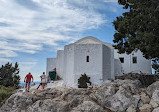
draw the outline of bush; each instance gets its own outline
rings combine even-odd
[[[0,89],[0,107],[4,104],[7,99],[13,94],[13,90],[15,90],[15,88],[11,87],[7,87],[1,86]]]
[[[91,77],[89,77],[84,73],[85,74],[81,74],[81,76],[78,80],[78,88],[87,88],[88,87],[87,84],[88,82],[91,86],[90,78]]]

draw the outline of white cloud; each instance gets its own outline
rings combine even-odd
[[[38,62],[19,62],[19,66],[21,69],[21,71],[29,71],[30,69],[35,67],[37,63]]]
[[[0,53],[0,57],[4,56],[7,57],[15,57],[17,56],[17,52],[16,54],[15,51],[29,53],[33,54],[34,53],[39,50],[42,50],[42,45],[40,44],[34,44],[26,42],[22,41],[24,42],[17,41],[19,42],[14,43],[16,42],[8,42],[7,40],[3,40],[1,41],[0,39],[0,45],[1,45],[0,49],[1,49]],[[1,52],[3,52],[3,56],[2,54]],[[9,53],[11,54],[8,54]]]
[[[9,62],[11,62],[13,61],[7,58],[0,58],[0,66],[5,64]]]
[[[112,12],[116,12],[116,5],[111,5],[107,4],[105,7],[105,2],[114,2],[117,0],[99,0],[97,3],[97,0],[0,0],[0,58],[0,64],[12,61],[7,57],[15,57],[20,55],[20,52],[28,53],[32,54],[36,53],[45,49],[45,46],[50,49],[55,50],[63,48],[63,44],[61,42],[66,44],[72,42],[73,42],[79,38],[78,35],[88,30],[95,29],[99,28],[100,26],[108,22],[106,15],[97,11],[102,10],[108,10]],[[36,60],[31,62],[19,62],[21,70],[21,74],[25,74],[33,69],[37,64]],[[24,78],[24,76],[21,77]]]
[[[104,0],[104,2],[118,2],[118,0]]]
[[[58,41],[64,41],[69,43],[72,39],[76,39],[77,38],[76,34],[83,31],[91,29],[95,29],[106,22],[107,21],[103,15],[94,10],[88,8],[82,7],[82,3],[86,3],[87,7],[92,7],[93,5],[91,4],[97,5],[93,2],[87,1],[88,0],[75,1],[65,0],[61,1],[57,0],[36,0],[24,1],[16,0],[12,1],[0,0],[0,4],[4,4],[0,6],[0,22],[8,25],[5,27],[0,27],[0,38],[5,39],[1,45],[1,49],[3,49],[11,51],[17,51],[31,53],[35,53],[38,51],[43,49],[43,45],[57,46],[60,47]],[[77,7],[74,3],[78,4],[81,7]],[[10,41],[10,40],[14,40],[15,41]],[[34,6],[33,8],[30,6]],[[6,44],[7,42],[7,46],[6,48]]]
[[[17,53],[14,52],[9,50],[0,50],[0,57],[14,57],[18,56]]]
[[[21,78],[21,81],[23,81],[26,75],[30,72],[33,74],[35,74],[30,71],[34,71],[32,70],[36,67],[37,63],[36,61],[31,61],[33,62],[19,62],[20,73],[19,74]],[[34,81],[38,81],[39,79],[35,77],[34,80]]]

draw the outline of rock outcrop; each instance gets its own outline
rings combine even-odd
[[[155,90],[159,90],[159,81],[157,81],[155,82],[148,87],[147,88],[147,93],[149,96],[153,96],[151,95],[153,94]]]
[[[132,106],[136,108],[137,105],[135,104],[141,99],[134,96],[134,98],[132,94],[137,93],[139,92],[139,88],[138,87],[140,86],[140,82],[137,80],[134,81],[130,80],[121,80],[123,81],[114,82],[101,86],[103,87],[98,88],[98,90],[94,93],[93,93],[90,95],[93,100],[97,102],[101,105],[106,108],[108,108],[114,111],[123,111],[128,110],[126,109],[130,107],[128,106]]]
[[[1,106],[0,112],[159,112],[159,93],[158,82],[153,83],[149,87],[145,88],[141,88],[141,84],[139,80],[130,80],[126,79],[128,80],[116,80],[113,82],[108,83],[95,88],[89,89],[69,88],[67,87],[49,88],[43,90],[39,90],[33,89],[29,92],[18,91],[9,98],[2,107]]]

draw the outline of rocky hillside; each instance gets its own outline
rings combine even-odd
[[[138,80],[130,80],[126,79],[128,80],[117,80],[114,82],[109,83],[93,89],[80,89],[61,87],[49,89],[50,88],[43,90],[33,90],[30,92],[22,92],[20,91],[12,95],[1,108],[0,112],[159,112],[159,81],[156,82],[152,84],[146,88],[141,88],[141,82]]]

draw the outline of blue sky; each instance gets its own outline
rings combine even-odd
[[[0,65],[4,64],[9,61],[13,63],[17,62],[19,63],[21,80],[23,80],[25,75],[29,72],[33,74],[35,81],[40,80],[39,76],[41,75],[43,71],[46,71],[46,58],[56,57],[56,50],[63,49],[64,45],[74,42],[79,39],[86,36],[94,36],[103,41],[111,43],[113,39],[113,35],[115,31],[113,26],[112,21],[116,19],[116,17],[121,15],[124,11],[120,5],[118,5],[117,0],[0,0],[0,61]]]

